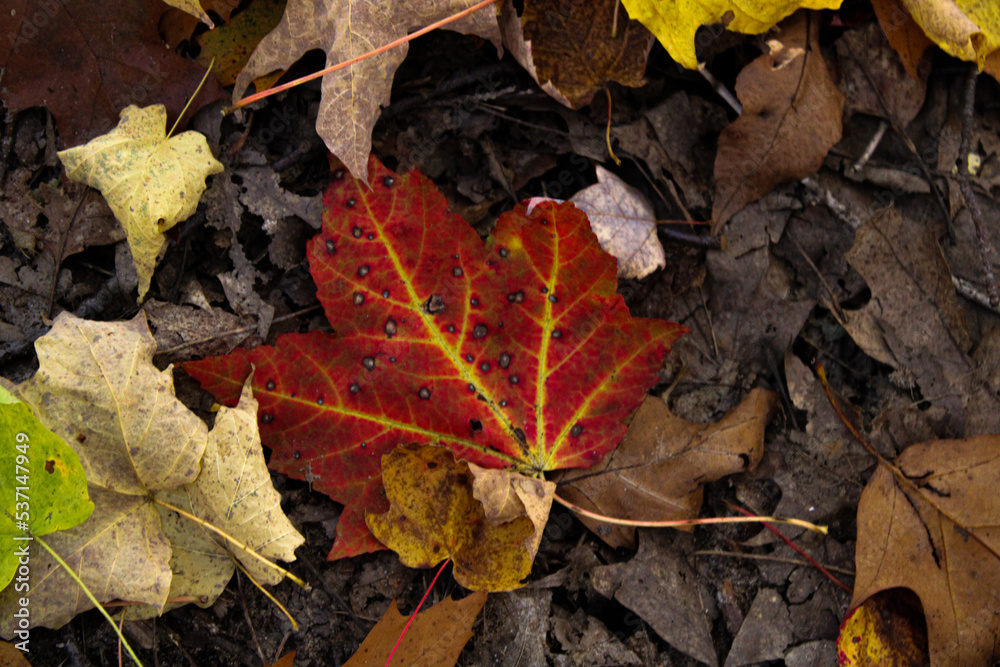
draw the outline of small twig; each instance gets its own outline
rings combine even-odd
[[[68,223],[61,235],[59,248],[55,258],[55,267],[53,273],[52,286],[50,291],[48,304],[46,312],[48,320],[52,318],[52,310],[54,303],[58,282],[58,278],[62,263],[66,245],[71,230],[82,204],[92,189],[87,186],[76,205]]]
[[[960,167],[958,171],[958,181],[960,190],[975,227],[980,257],[982,264],[991,308],[995,309],[1000,303],[1000,296],[993,268],[994,251],[988,239],[982,212],[970,181],[970,158],[973,152],[972,143],[972,136],[974,128],[974,112],[976,84],[978,77],[978,68],[973,64],[968,69],[963,96],[961,112],[963,124],[959,153]]]
[[[435,575],[420,601],[414,610],[392,649],[385,663],[385,667],[389,667],[394,656],[410,626],[413,622],[417,614],[429,595],[439,577],[447,565],[451,562],[450,556],[442,562]]]
[[[692,555],[703,556],[716,556],[743,559],[758,560],[804,566],[808,566],[812,565],[808,561],[801,559],[778,557],[766,554],[757,554],[725,551],[721,550],[701,550],[692,552]],[[855,571],[833,566],[824,565],[827,570],[848,576],[855,577]]]
[[[983,292],[971,282],[966,279],[952,275],[952,281],[958,294],[973,302],[1000,315],[1000,309],[991,304],[989,296]]]
[[[189,341],[173,347],[162,350],[158,350],[156,354],[168,354],[176,352],[184,348],[219,339],[252,332],[258,330],[256,324],[224,332],[193,341]],[[272,325],[278,323],[321,309],[322,305],[315,305],[308,308],[272,319]]]
[[[248,625],[259,657],[264,665],[268,664],[262,649],[247,606],[242,585],[242,578],[239,568],[236,572],[241,606],[244,613],[245,619]]]
[[[793,238],[789,236],[789,238],[800,254],[814,272],[823,286],[830,296],[832,309],[835,310],[840,321],[846,321],[847,317],[840,306],[836,295],[818,268],[813,261],[797,241]]]
[[[710,310],[708,308],[701,286],[698,286],[698,291],[706,316],[710,330],[714,353],[714,357],[717,362],[720,358],[720,354],[716,335],[715,333]]]
[[[862,154],[851,168],[855,172],[860,172],[864,167],[873,154],[882,140],[889,125],[888,121],[882,118],[875,133]]]
[[[707,69],[703,63],[698,63],[698,70],[701,74],[717,93],[738,115],[742,115],[742,106],[733,93],[723,84],[716,79]]]
[[[673,224],[683,224],[676,221],[657,221],[657,230],[660,235],[676,243],[713,250],[723,250],[725,247],[725,236],[715,236],[696,234],[667,226]]]

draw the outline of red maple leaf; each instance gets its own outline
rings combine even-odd
[[[371,157],[368,186],[338,170],[325,196],[326,211],[322,231],[308,245],[308,258],[320,300],[336,333],[289,334],[279,337],[274,347],[265,346],[186,364],[184,368],[221,402],[234,403],[252,362],[263,445],[272,448],[270,468],[308,482],[345,506],[330,559],[381,549],[365,524],[365,511],[383,513],[389,508],[381,485],[380,458],[401,443],[437,441],[451,448],[457,456],[488,468],[513,467],[529,474],[562,468],[591,466],[617,445],[625,431],[624,422],[656,380],[664,355],[686,328],[666,321],[632,318],[616,287],[616,260],[602,251],[584,213],[570,204],[542,203],[529,214],[523,204],[500,217],[494,235],[485,244],[462,219],[448,211],[446,200],[428,179],[415,171],[399,177]]]

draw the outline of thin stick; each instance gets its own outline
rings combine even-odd
[[[115,623],[104,607],[91,592],[76,573],[44,540],[35,535],[32,539],[40,544],[67,573],[78,585],[88,598],[106,619],[115,631],[122,645],[130,656],[139,667],[143,665]]]
[[[241,334],[249,333],[257,329],[257,325],[251,325],[244,327],[224,332],[211,336],[183,343],[179,345],[163,350],[158,350],[156,354],[168,354],[176,352],[184,348],[219,339]],[[272,320],[272,325],[278,323],[321,309],[322,305],[314,305],[302,310],[287,314]]]
[[[207,529],[221,536],[247,554],[259,560],[267,566],[280,572],[285,576],[307,590],[311,588],[305,581],[248,547],[238,540],[203,519],[153,496],[154,502],[195,522]]]
[[[972,140],[976,83],[978,78],[978,68],[973,65],[968,70],[961,111],[963,123],[959,156],[962,163],[958,173],[959,187],[975,227],[978,247],[991,308],[996,308],[1000,303],[1000,296],[993,268],[994,249],[987,237],[986,227],[979,203],[970,181],[969,158],[973,155]]]
[[[817,525],[800,519],[780,519],[773,517],[761,517],[757,516],[747,517],[713,517],[697,519],[654,521],[631,520],[614,518],[588,511],[556,495],[553,499],[578,515],[608,524],[635,527],[646,527],[657,528],[670,527],[674,528],[701,525],[737,523],[772,522],[798,526],[822,534],[827,534],[827,527]]]
[[[389,667],[392,660],[405,635],[427,597],[433,588],[437,580],[445,568],[451,560],[450,557],[443,561],[431,582],[417,606],[414,610],[392,649],[385,663],[385,667]]]
[[[476,5],[430,25],[404,37],[364,54],[287,83],[249,96],[242,99],[234,105],[223,110],[224,116],[247,105],[306,82],[319,78],[329,73],[345,68],[362,61],[385,52],[445,25],[455,21],[490,5],[494,4],[497,0],[484,0]]]
[[[777,557],[767,554],[744,553],[720,550],[700,550],[692,552],[692,555],[701,556],[715,556],[742,559],[757,560],[797,565],[810,565],[807,561],[801,559]],[[828,570],[853,577],[855,576],[855,572],[847,569],[833,566],[826,566]]]
[[[864,167],[873,154],[882,140],[886,131],[889,126],[889,122],[882,118],[875,133],[862,154],[851,168],[855,172],[860,172]]]

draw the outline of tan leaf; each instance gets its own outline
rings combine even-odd
[[[586,2],[568,3],[563,0],[530,0],[525,3],[523,16],[518,17],[512,3],[504,2],[501,28],[505,44],[517,60],[550,96],[569,107],[576,109],[590,103],[595,93],[612,81],[631,87],[643,86],[646,62],[654,37],[640,22],[629,19],[616,0],[590,0]],[[616,10],[618,14],[616,33],[614,29]]]
[[[765,390],[754,388],[739,405],[728,412],[719,423],[706,425],[687,422],[673,415],[661,399],[648,396],[636,413],[621,444],[600,463],[582,475],[578,473],[563,475],[559,489],[560,496],[587,509],[612,517],[639,520],[676,520],[696,517],[702,506],[703,485],[727,475],[755,468],[763,454],[763,432],[777,405],[777,395]],[[612,547],[635,547],[635,529],[610,525],[583,518],[583,522]]]
[[[909,588],[919,597],[926,619],[932,665],[993,664],[1000,656],[1000,647],[995,640],[1000,633],[1000,512],[1000,496],[995,492],[1000,473],[1000,436],[988,435],[959,440],[941,440],[909,446],[895,461],[895,466],[880,465],[864,489],[858,511],[857,576],[851,607],[855,607],[879,591],[897,587]]]
[[[530,556],[532,560],[537,553],[550,512],[556,486],[554,482],[528,477],[508,470],[483,468],[468,462],[470,471],[474,477],[473,486],[473,496],[482,504],[486,519],[495,526],[512,521],[522,516],[527,516],[532,522],[535,528],[535,533],[526,540]]]
[[[486,601],[487,593],[480,591],[458,601],[447,599],[418,614],[406,632],[396,651],[396,656],[402,664],[414,667],[449,667],[455,664],[465,645],[472,636],[472,625]],[[408,617],[399,613],[394,599],[383,617],[369,633],[358,650],[343,667],[382,667],[385,663],[408,621]]]
[[[800,12],[783,24],[778,39],[770,42],[772,52],[759,57],[743,69],[737,78],[736,91],[743,105],[742,115],[722,131],[715,163],[716,187],[713,206],[713,234],[717,232],[733,215],[780,184],[809,176],[818,170],[828,151],[841,138],[841,119],[844,99],[830,75],[818,44],[818,22],[813,15]]]
[[[587,213],[591,226],[599,241],[603,250],[618,259],[618,276],[626,278],[642,278],[666,266],[665,253],[656,233],[656,217],[652,205],[644,195],[611,172],[598,165],[596,171],[599,182],[576,193],[570,200]]]
[[[223,166],[214,158],[203,134],[192,131],[166,138],[166,110],[162,104],[143,108],[132,105],[122,110],[119,125],[113,130],[84,145],[58,152],[68,177],[100,190],[126,233],[139,278],[139,298],[147,292],[156,261],[165,240],[163,233],[195,212],[208,175],[223,172]]]
[[[199,0],[164,0],[165,3],[195,17],[207,25],[210,29],[215,27],[209,16],[202,7]]]
[[[279,25],[261,41],[237,79],[234,90],[234,100],[241,98],[252,80],[280,69],[286,69],[310,49],[321,49],[327,53],[326,65],[331,66],[358,56],[474,5],[474,0],[418,0],[406,3],[387,0],[360,3],[352,0],[290,0]],[[367,161],[371,148],[371,132],[382,108],[389,105],[393,75],[407,54],[408,46],[404,44],[386,52],[324,76],[322,80],[322,96],[317,119],[317,130],[331,152],[340,159],[354,176],[367,182]],[[500,44],[495,9],[487,7],[451,24],[448,29],[476,35]]]

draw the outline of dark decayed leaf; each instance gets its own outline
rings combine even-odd
[[[616,261],[602,252],[585,215],[571,204],[542,203],[529,214],[523,204],[500,217],[495,234],[484,244],[470,227],[448,210],[445,198],[419,172],[398,176],[370,158],[368,185],[338,169],[326,194],[323,231],[309,243],[308,258],[319,296],[336,335],[317,332],[280,336],[276,345],[186,364],[185,368],[222,402],[234,402],[252,364],[263,444],[273,450],[269,466],[303,480],[345,505],[331,559],[382,548],[365,527],[364,513],[383,513],[389,508],[381,485],[380,458],[402,442],[439,443],[452,449],[456,457],[489,468],[513,467],[525,473],[592,465],[617,444],[625,430],[624,422],[656,379],[659,366],[670,345],[686,330],[678,324],[631,317],[616,289]]]

